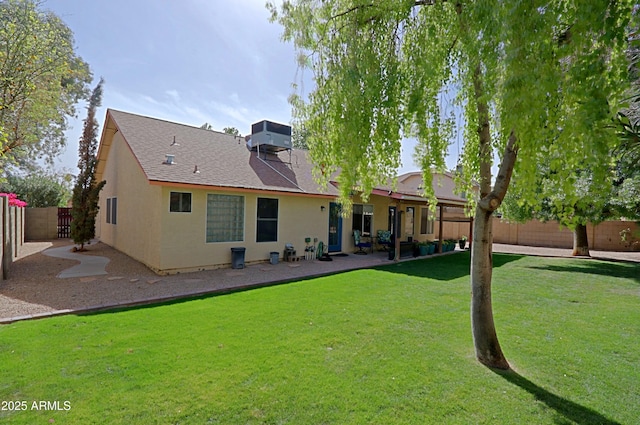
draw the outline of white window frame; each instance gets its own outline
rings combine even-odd
[[[216,194],[212,193],[207,195],[207,207],[205,219],[205,243],[244,242],[245,228],[246,201],[245,197],[241,195],[223,194]],[[212,206],[211,202],[215,202],[216,198],[219,204],[227,202],[227,205],[223,207],[226,211],[218,210],[218,215],[210,216]],[[239,210],[234,218],[225,220],[225,215],[234,210]],[[239,207],[230,205],[232,199],[240,202]],[[217,227],[210,229],[211,224],[217,225]]]

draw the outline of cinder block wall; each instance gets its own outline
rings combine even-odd
[[[8,201],[8,197],[0,197],[0,280],[8,278],[11,264],[19,255],[24,243],[24,208],[13,207],[9,207]]]
[[[5,248],[6,234],[5,236],[6,230],[5,221],[5,212],[8,207],[8,201],[6,197],[0,197],[0,281],[8,277],[4,274],[9,272],[5,268],[5,263],[6,263],[4,255]]]
[[[58,225],[58,207],[49,207],[47,208],[27,208],[25,212],[25,239],[30,241],[35,240],[43,240],[56,239],[58,235],[57,225]]]
[[[507,244],[565,248],[573,248],[573,234],[569,229],[560,226],[558,222],[552,221],[544,223],[534,220],[524,223],[512,223],[499,219],[493,219],[493,230],[494,242]],[[587,225],[587,233],[590,249],[608,251],[631,251],[632,247],[622,242],[620,232],[628,228],[637,233],[640,229],[636,222],[624,221],[608,221],[595,226]]]

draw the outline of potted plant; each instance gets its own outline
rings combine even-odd
[[[429,242],[428,243],[428,255],[433,255],[435,252],[437,245],[438,244],[432,241],[431,241]]]
[[[446,249],[445,252],[451,251],[455,249],[455,241],[450,239],[449,239],[445,241],[446,245]]]
[[[418,247],[420,256],[425,256],[428,254],[429,248],[429,242],[427,241],[422,241],[418,243]]]
[[[461,250],[464,250],[466,246],[467,240],[467,236],[463,235],[459,240],[458,243]]]

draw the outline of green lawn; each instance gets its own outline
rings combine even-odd
[[[27,424],[338,424],[640,424],[640,264],[498,255],[494,257],[494,314],[503,349],[516,372],[496,373],[480,365],[474,358],[469,321],[469,254],[456,254],[225,295],[123,311],[22,322],[0,327],[0,398],[3,410],[25,400],[26,411],[0,411],[0,422]],[[38,410],[33,407],[56,408],[63,410]]]

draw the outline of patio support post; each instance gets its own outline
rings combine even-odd
[[[439,228],[438,250],[439,253],[442,253],[443,239],[443,215],[444,207],[441,203],[439,206],[440,207]]]
[[[473,227],[474,219],[472,216],[470,219],[469,236],[468,238],[469,246],[471,246],[471,243],[473,239]]]
[[[400,234],[399,230],[401,222],[400,217],[400,203],[398,200],[396,203],[396,211],[394,219],[395,223],[394,224],[395,240],[394,238],[395,248],[395,252],[394,261],[398,261],[400,257]]]

